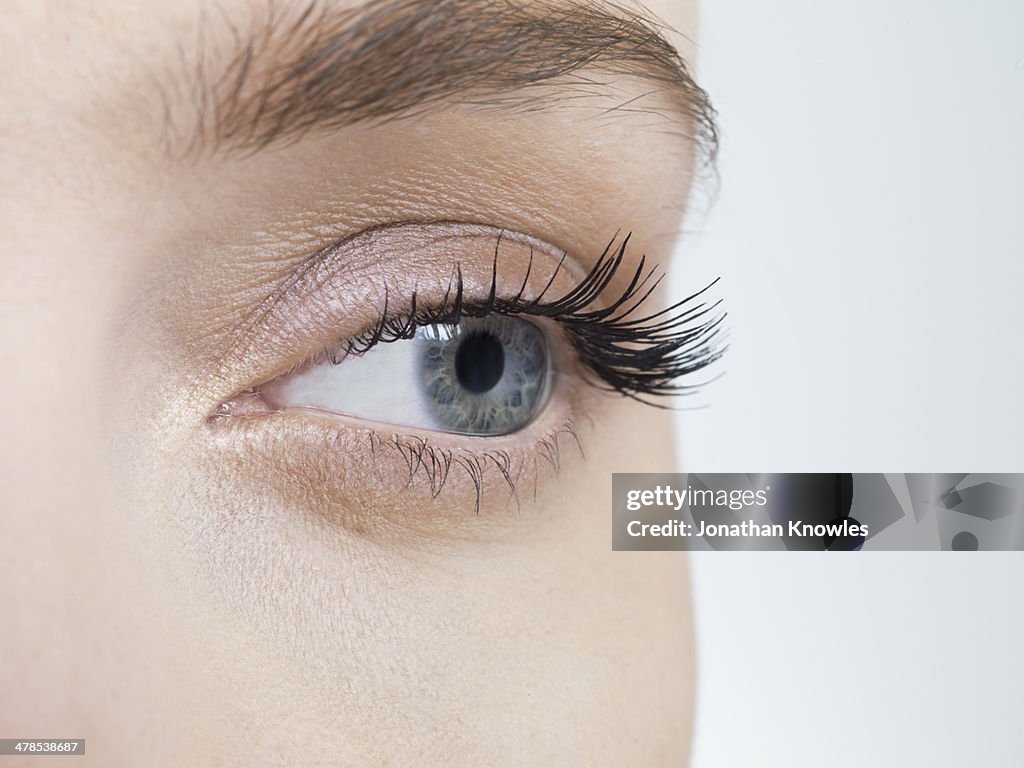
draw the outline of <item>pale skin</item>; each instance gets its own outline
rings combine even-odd
[[[693,147],[643,110],[607,116],[606,93],[537,112],[485,110],[451,102],[411,120],[348,126],[248,154],[168,155],[161,128],[168,107],[186,120],[181,94],[156,94],[147,78],[195,41],[199,4],[50,2],[7,3],[0,18],[0,232],[0,335],[4,369],[0,440],[0,737],[86,737],[89,764],[108,766],[254,765],[683,765],[689,750],[694,679],[686,563],[681,553],[610,552],[608,501],[612,472],[674,470],[670,413],[591,388],[567,368],[547,409],[574,414],[579,440],[559,437],[559,468],[536,459],[535,429],[499,438],[427,435],[435,443],[460,452],[493,438],[521,461],[517,504],[495,471],[484,479],[478,513],[464,473],[434,498],[393,451],[368,456],[367,428],[356,417],[322,414],[310,422],[334,430],[331,447],[300,417],[288,429],[244,436],[209,421],[218,404],[286,369],[310,334],[268,325],[246,355],[228,354],[242,323],[311,253],[342,237],[393,221],[464,222],[508,230],[572,254],[584,271],[617,230],[634,232],[633,254],[667,265],[687,201]],[[488,276],[493,255],[469,238],[435,256],[395,239],[374,269],[397,284],[462,264],[471,280]],[[351,318],[373,301],[375,277],[342,259],[335,296]],[[675,31],[664,35],[693,62],[694,6],[666,0],[647,5]],[[651,89],[625,78],[616,102]],[[509,249],[507,282],[519,280],[522,264]],[[229,0],[222,10],[241,14],[245,5]]]

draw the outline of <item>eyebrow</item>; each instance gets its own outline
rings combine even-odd
[[[216,36],[201,30],[199,50],[188,78],[196,119],[185,151],[209,149],[250,151],[359,123],[420,115],[451,102],[506,109],[541,109],[576,97],[614,91],[614,76],[634,77],[651,85],[652,90],[608,110],[641,111],[640,100],[653,91],[666,95],[685,131],[710,165],[718,145],[714,110],[704,90],[695,82],[686,63],[665,36],[666,27],[641,8],[599,0],[545,0],[523,4],[512,0],[372,0],[356,8],[342,8],[316,0],[299,11],[276,12],[272,7],[245,35],[225,15],[230,41],[226,56],[207,49]],[[164,86],[165,138],[176,134]],[[215,59],[221,61],[219,72],[209,66]]]

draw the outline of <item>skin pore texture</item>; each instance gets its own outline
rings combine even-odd
[[[0,332],[5,378],[0,408],[0,603],[5,607],[0,642],[0,736],[86,737],[89,764],[108,766],[682,765],[689,750],[694,685],[688,580],[683,552],[611,552],[608,509],[612,472],[674,470],[670,413],[590,386],[567,344],[553,344],[558,371],[545,412],[520,432],[491,439],[427,432],[331,414],[279,413],[216,419],[220,406],[374,324],[385,302],[406,303],[414,290],[439,298],[458,265],[469,293],[486,292],[495,263],[502,292],[527,284],[536,295],[568,253],[554,285],[570,289],[614,237],[633,232],[619,289],[641,257],[667,267],[687,202],[696,151],[677,97],[638,73],[580,69],[573,78],[511,88],[487,103],[450,95],[409,117],[357,121],[254,147],[217,147],[182,128],[203,111],[194,98],[195,73],[210,73],[259,16],[248,4],[47,2],[9,3],[0,15],[0,168]],[[459,464],[439,492],[407,456],[418,440],[458,458],[497,450],[507,456],[516,491],[492,459],[477,480]],[[647,6],[671,27],[661,34],[692,64],[696,21],[693,3],[662,1]],[[278,2],[279,21],[302,13]]]

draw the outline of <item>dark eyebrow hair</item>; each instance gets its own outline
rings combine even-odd
[[[712,163],[717,145],[715,113],[705,92],[697,85],[683,59],[665,37],[666,27],[640,7],[599,0],[542,0],[525,4],[508,0],[372,0],[359,7],[343,9],[316,0],[299,11],[277,13],[271,4],[252,32],[244,34],[225,16],[233,46],[227,56],[215,57],[201,37],[191,82],[197,120],[187,147],[188,152],[210,147],[252,151],[282,141],[293,141],[316,130],[330,130],[362,122],[423,114],[446,100],[486,107],[536,109],[607,88],[613,84],[599,75],[639,77],[668,98],[708,163]],[[637,97],[610,109],[640,110]],[[214,75],[208,64],[219,57],[222,69]]]

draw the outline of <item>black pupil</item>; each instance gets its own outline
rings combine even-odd
[[[504,370],[504,352],[501,342],[489,331],[472,331],[465,336],[456,352],[455,361],[455,370],[458,381],[469,392],[477,394],[483,393],[494,387],[501,378]]]

